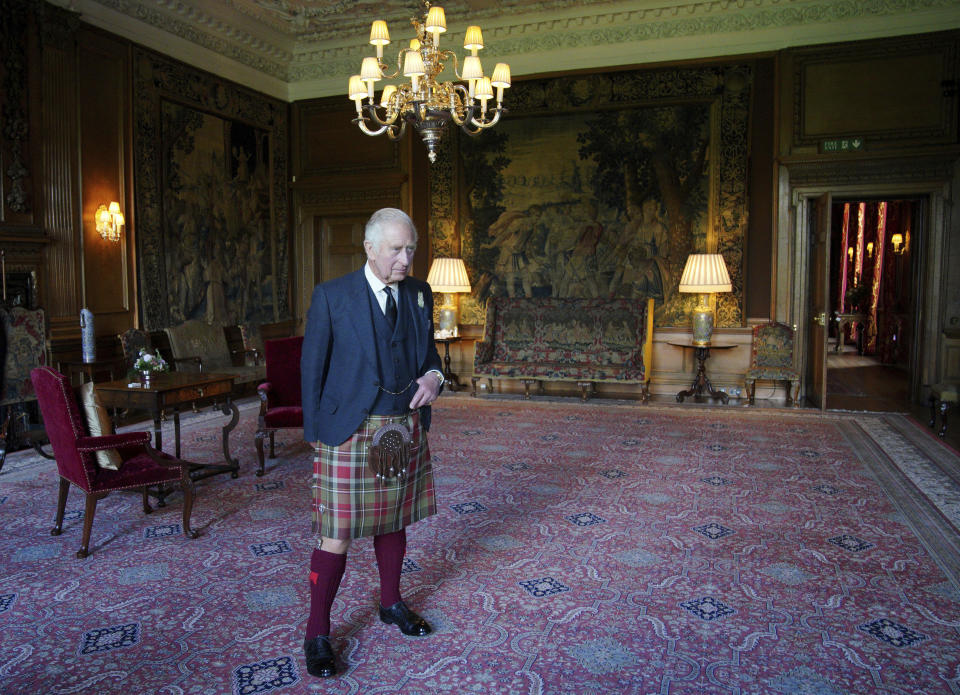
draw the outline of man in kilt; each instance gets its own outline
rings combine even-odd
[[[352,538],[373,536],[381,588],[379,615],[383,622],[397,625],[403,634],[421,636],[431,632],[429,624],[404,604],[398,588],[406,544],[405,526],[437,512],[426,432],[430,424],[430,405],[440,394],[444,379],[434,340],[432,290],[427,283],[408,276],[418,237],[411,219],[399,209],[385,208],[374,213],[366,224],[364,244],[368,260],[362,269],[315,287],[308,315],[301,362],[304,438],[315,445],[313,518],[319,546],[312,553],[310,577],[311,604],[304,645],[308,673],[325,678],[335,674],[335,657],[330,641],[330,609],[345,570],[346,554]],[[374,470],[387,442],[400,443],[404,460],[389,458],[396,465]]]

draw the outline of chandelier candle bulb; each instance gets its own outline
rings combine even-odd
[[[485,114],[487,110],[487,101],[493,98],[493,92],[490,79],[487,77],[483,77],[477,82],[476,93],[476,97],[481,100],[481,106],[482,114]]]
[[[362,99],[367,96],[368,91],[364,83],[359,75],[354,75],[350,77],[348,85],[348,92],[349,98],[355,101],[359,113]]]
[[[383,90],[381,97],[381,106],[391,111],[391,101],[395,92],[397,91],[397,87],[394,85],[386,85]]]
[[[473,56],[477,56],[478,50],[483,48],[483,41],[481,27],[474,25],[468,27],[464,39],[464,48],[471,51]]]
[[[405,53],[403,74],[408,77],[415,77],[422,76],[426,74],[425,66],[421,54],[417,51],[412,50]]]
[[[383,57],[383,47],[390,43],[389,32],[385,21],[381,20],[377,20],[372,23],[370,37],[370,43],[376,47],[378,59]]]
[[[497,98],[498,106],[502,105],[503,95],[503,90],[511,86],[511,77],[509,65],[502,63],[497,63],[495,67],[491,81],[492,86],[497,87]]]
[[[434,6],[429,9],[425,29],[433,34],[434,47],[439,48],[439,34],[446,31],[446,26],[445,13],[442,7]]]

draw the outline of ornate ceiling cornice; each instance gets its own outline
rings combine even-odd
[[[861,37],[914,33],[960,27],[956,0],[709,0],[694,2],[661,0],[446,0],[444,4],[452,28],[444,39],[448,46],[460,46],[467,23],[482,23],[487,45],[483,55],[515,64],[515,75],[570,69],[569,64],[589,68],[768,50]],[[166,50],[157,37],[170,36],[167,52],[177,58],[176,46],[201,48],[200,55],[188,55],[188,62],[234,80],[224,59],[265,76],[283,99],[340,94],[368,51],[365,38],[371,19],[379,16],[388,20],[397,45],[412,34],[408,22],[417,2],[408,0],[52,0],[81,13],[84,19],[109,30],[123,22],[124,35],[160,51]],[[143,26],[146,39],[130,34],[130,26]],[[211,54],[211,65],[196,64],[206,50]]]

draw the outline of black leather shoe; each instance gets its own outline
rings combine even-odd
[[[321,635],[311,639],[304,639],[304,650],[308,673],[313,676],[325,678],[333,676],[336,672],[335,657],[328,636]]]
[[[424,636],[431,633],[432,629],[428,623],[421,617],[412,611],[405,605],[403,601],[399,601],[388,608],[385,608],[381,605],[379,609],[379,616],[382,622],[397,625],[403,634],[410,636]]]

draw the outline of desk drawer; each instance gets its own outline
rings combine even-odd
[[[220,382],[191,386],[187,386],[173,391],[167,392],[162,394],[163,406],[181,404],[205,398],[230,394],[232,390],[232,382],[228,380]]]

